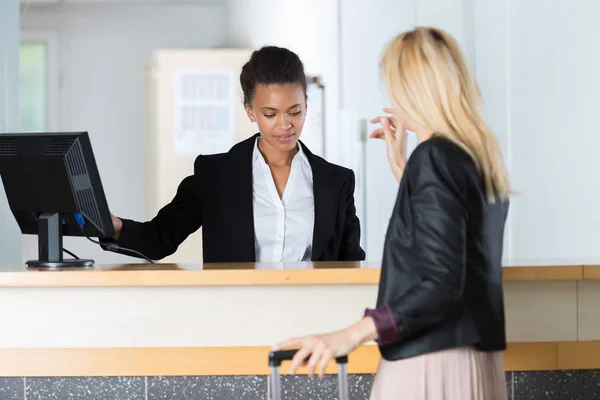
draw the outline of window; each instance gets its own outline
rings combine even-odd
[[[21,31],[19,95],[21,126],[19,131],[28,132],[36,132],[58,130],[58,78],[57,55],[57,36],[55,32],[49,31],[26,31]]]
[[[47,124],[47,47],[45,43],[39,42],[27,42],[20,45],[20,89],[19,94],[21,123],[20,130],[27,132],[36,132],[45,131]]]

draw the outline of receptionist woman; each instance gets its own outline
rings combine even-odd
[[[205,262],[240,262],[355,261],[364,260],[365,254],[360,245],[360,224],[355,211],[354,196],[355,178],[351,170],[332,164],[315,155],[299,141],[307,112],[306,78],[302,62],[296,54],[287,49],[270,46],[256,50],[241,71],[240,80],[244,96],[244,104],[248,118],[257,124],[259,133],[232,147],[228,153],[198,156],[194,165],[194,174],[185,178],[181,183],[173,200],[161,209],[148,223],[113,217],[116,234],[113,238],[120,247],[133,249],[155,260],[171,255],[186,238],[201,227],[203,228],[203,257]]]

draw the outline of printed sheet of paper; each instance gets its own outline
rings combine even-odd
[[[199,70],[181,70],[176,72],[175,83],[175,123],[174,150],[177,155],[190,156],[201,154],[212,154],[228,151],[234,143],[235,137],[235,107],[241,107],[236,101],[235,91],[236,85],[234,70],[197,69]]]

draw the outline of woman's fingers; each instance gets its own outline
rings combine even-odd
[[[382,118],[381,123],[382,129],[386,142],[393,141],[394,139],[394,135],[392,132],[388,118]]]
[[[313,349],[312,354],[309,359],[307,365],[307,372],[309,377],[312,377],[314,375],[315,367],[320,364],[321,358],[323,354],[324,350],[324,345],[322,344],[317,344]]]
[[[395,129],[391,125],[389,118],[385,117],[380,117],[381,128],[379,128],[372,132],[369,136],[371,138],[380,139],[393,140],[395,135]]]
[[[290,348],[297,347],[304,341],[304,338],[292,338],[285,341],[279,343],[273,346],[272,345],[271,351],[277,351]]]
[[[398,126],[398,121],[396,117],[392,115],[393,116],[379,116],[371,120],[372,125],[373,124],[380,123],[383,119],[387,119],[390,125],[393,129],[396,129],[397,124]]]
[[[397,117],[397,113],[395,109],[393,108],[385,107],[387,108],[383,108],[383,111],[387,113],[391,114]]]
[[[372,132],[369,136],[370,138],[383,139],[384,137],[384,133],[382,129],[380,128]]]
[[[299,350],[297,352],[293,358],[291,363],[290,372],[293,375],[300,366],[305,364],[307,358],[311,355],[312,351],[313,351],[311,347],[305,345]]]
[[[325,349],[322,354],[321,359],[318,365],[318,374],[319,378],[324,376],[325,369],[328,364],[332,358],[332,354],[331,350],[327,349]]]
[[[397,120],[394,117],[380,116],[371,120],[372,124],[378,123],[382,125],[382,127],[375,130],[369,135],[370,138],[383,139],[385,138],[385,132],[383,126],[384,121],[387,122],[387,128],[393,136],[395,133],[399,124]]]

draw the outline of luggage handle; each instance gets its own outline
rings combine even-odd
[[[269,357],[269,365],[271,369],[271,400],[281,400],[281,383],[279,370],[282,362],[292,360],[298,351],[297,349],[295,350],[286,350],[270,352]],[[347,371],[348,355],[335,358],[338,368],[338,382],[339,400],[349,400],[348,372]]]
[[[286,350],[270,352],[269,357],[269,366],[274,367],[280,367],[283,361],[291,361],[298,351],[297,349],[295,350]],[[348,360],[348,355],[342,356],[335,359],[337,364],[347,364]]]

